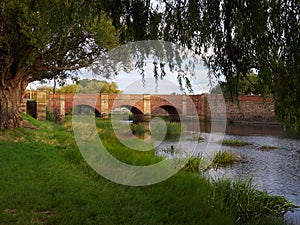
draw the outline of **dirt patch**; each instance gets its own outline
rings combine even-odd
[[[5,209],[4,212],[4,214],[14,217],[18,216],[19,215],[19,211],[16,209]]]
[[[50,211],[40,211],[42,212],[38,212],[36,213],[37,217],[37,222],[40,224],[48,224],[48,220],[55,215],[54,212]]]

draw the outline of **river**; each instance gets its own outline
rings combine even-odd
[[[235,179],[242,179],[251,178],[254,185],[260,190],[265,190],[271,194],[283,196],[296,205],[300,205],[300,138],[292,137],[289,133],[284,131],[278,126],[253,125],[241,124],[231,124],[226,127],[224,139],[235,139],[244,141],[250,144],[242,147],[228,147],[222,146],[221,149],[227,150],[232,149],[233,153],[240,155],[243,159],[243,163],[237,163],[229,167],[221,168],[217,170],[212,169],[208,171],[209,175],[213,177],[221,177]],[[285,217],[296,225],[300,225],[300,209],[295,209],[295,212],[286,212]],[[207,137],[200,142],[197,148],[199,153],[203,150],[203,146],[207,145]],[[169,145],[176,145],[176,142],[166,141],[159,148],[165,148]],[[277,148],[264,150],[261,147],[261,146],[273,146]],[[201,135],[205,137],[212,135],[204,131]]]

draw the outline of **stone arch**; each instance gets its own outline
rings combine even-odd
[[[170,122],[178,122],[180,121],[180,117],[181,111],[175,107],[171,105],[162,105],[160,106],[159,106],[152,110],[151,114],[155,113],[154,112],[159,110],[159,108],[163,109],[166,112]]]
[[[89,115],[93,113],[94,113],[96,117],[101,117],[101,113],[95,108],[92,106],[85,104],[81,104],[73,106],[72,110],[74,115],[74,113],[76,114],[87,115],[87,114]]]

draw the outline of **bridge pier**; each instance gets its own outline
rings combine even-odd
[[[151,119],[151,95],[149,94],[144,94],[143,98],[144,106],[144,120],[146,121],[150,121]]]
[[[37,119],[41,121],[45,121],[46,119],[46,92],[40,91],[38,93],[37,91],[36,108],[36,113]]]
[[[108,95],[102,94],[101,97],[101,117],[104,118],[108,118],[109,116],[109,106]]]

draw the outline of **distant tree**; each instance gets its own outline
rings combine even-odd
[[[78,90],[76,90],[80,93],[94,93],[96,92],[102,94],[117,94],[121,92],[118,88],[117,84],[114,82],[108,83],[110,82],[105,81],[101,81],[93,79],[92,80],[88,79],[85,79],[78,81]]]
[[[215,94],[223,94],[226,99],[230,99],[233,97],[237,97],[241,95],[254,95],[269,96],[272,94],[271,93],[267,86],[262,84],[263,83],[259,80],[259,76],[252,71],[250,71],[245,74],[241,74],[239,80],[238,85],[236,82],[236,75],[233,75],[233,79],[229,81],[225,81],[221,82],[214,87],[210,90],[210,93]],[[237,91],[237,93],[234,91],[236,86],[238,86]]]
[[[48,94],[52,94],[53,92],[53,88],[49,86],[40,86],[39,88],[38,86],[36,90],[39,91],[44,91]]]
[[[70,85],[63,86],[57,89],[56,93],[72,94],[76,93],[76,90],[81,88],[80,85],[74,84]]]
[[[109,82],[96,80],[92,79],[93,80],[86,79],[85,79],[78,81],[77,84],[66,85],[59,88],[57,88],[55,93],[60,94],[75,94],[76,92],[81,93],[94,93],[96,92],[100,94],[118,94],[121,92],[118,88],[117,84],[114,82]],[[53,88],[49,86],[41,86],[37,88],[37,90],[44,91],[45,91],[49,94],[53,94]]]

